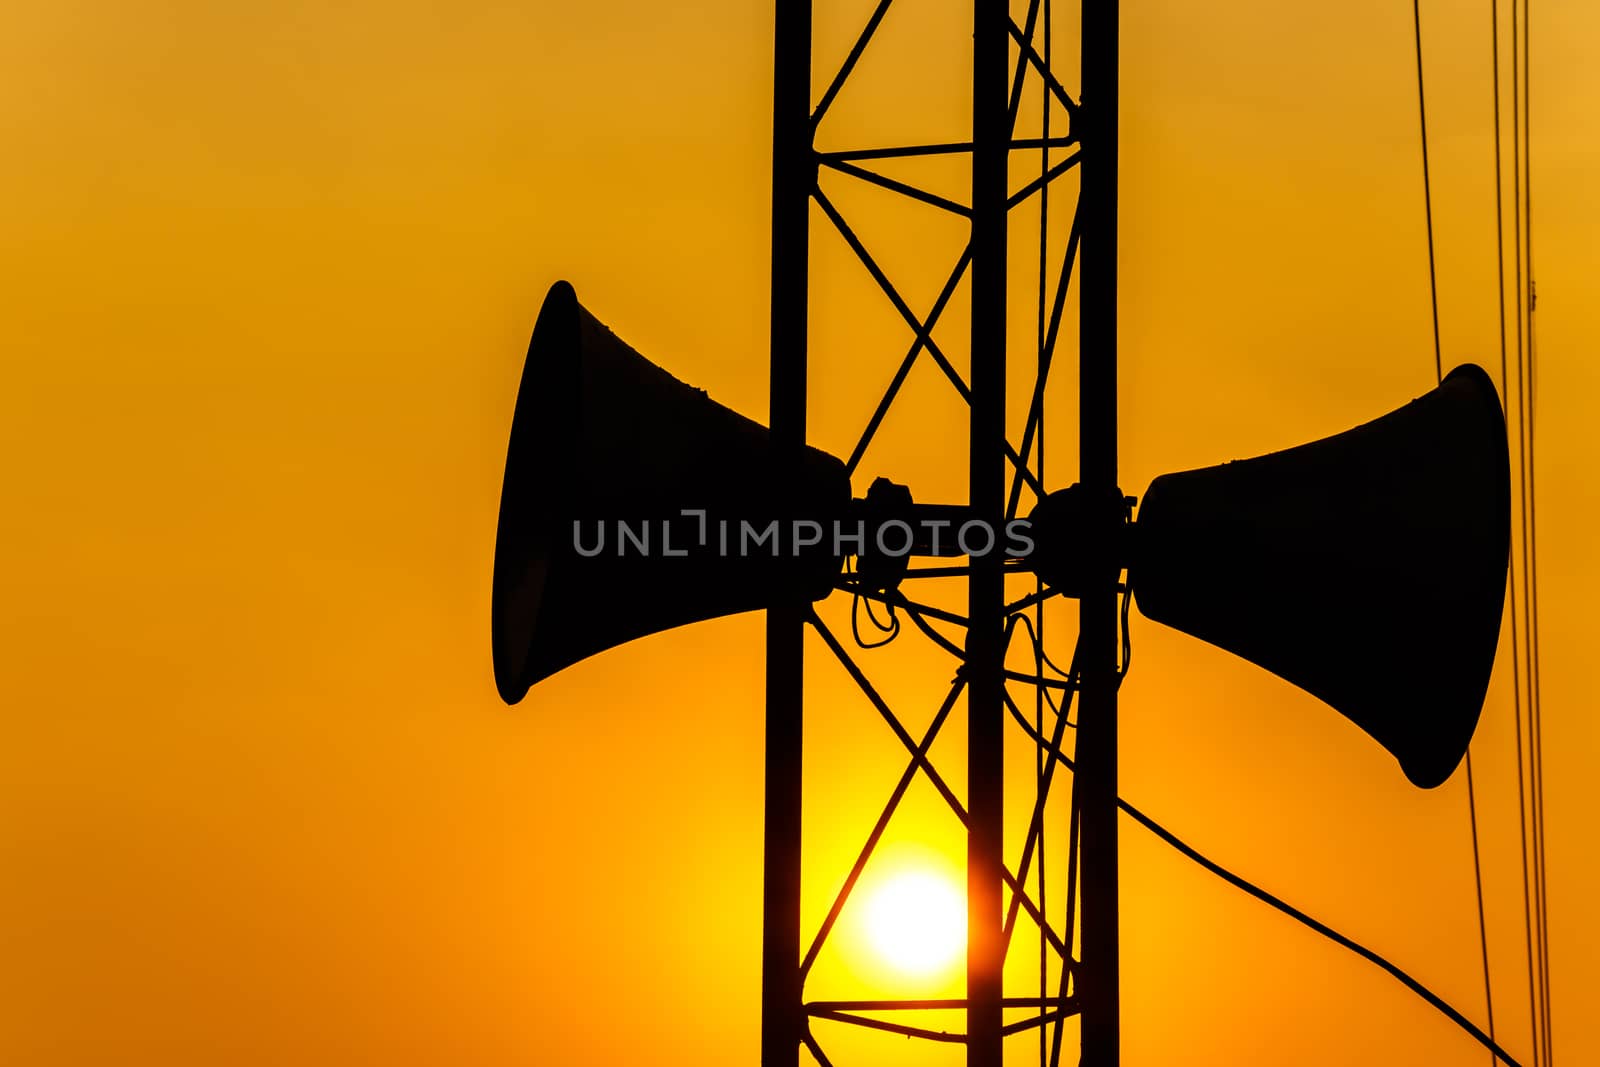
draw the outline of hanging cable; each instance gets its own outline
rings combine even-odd
[[[1047,79],[1041,78],[1040,206],[1036,341],[1036,376],[1041,393],[1050,364],[1047,347],[1049,183],[1051,98]],[[1039,1011],[1038,1052],[1040,1067],[1048,1067],[1049,1043],[1047,1034],[1045,992],[1048,987],[1049,944],[1041,921],[1038,946]],[[1043,584],[1036,573],[1033,631],[1035,673],[1042,677],[1045,669]],[[1046,915],[1046,819],[1041,818],[1038,830],[1037,896],[1041,915]],[[1042,812],[1050,785],[1050,762],[1043,750],[1036,750],[1035,806]],[[1045,72],[1052,69],[1052,0],[1042,0],[1043,56]],[[1039,483],[1045,486],[1045,423],[1041,413],[1036,438],[1036,460]],[[1045,686],[1035,685],[1035,723],[1039,733],[1043,735],[1045,708],[1050,698]],[[1065,716],[1057,709],[1058,720],[1065,724]],[[1063,975],[1068,968],[1066,959],[1062,960]],[[1069,925],[1066,935],[1070,944],[1072,933]],[[1074,888],[1069,884],[1065,892],[1072,895]]]
[[[1549,963],[1548,893],[1544,807],[1544,778],[1542,732],[1542,690],[1540,630],[1538,610],[1536,432],[1537,358],[1534,331],[1536,300],[1533,260],[1533,203],[1531,155],[1531,0],[1523,0],[1522,69],[1522,103],[1523,223],[1527,290],[1518,296],[1526,319],[1526,370],[1524,381],[1528,456],[1525,603],[1529,653],[1527,666],[1530,690],[1530,744],[1535,867],[1539,917],[1538,928],[1542,1013],[1541,1022],[1545,1064],[1553,1063],[1552,1014]]]
[[[1548,1066],[1551,1060],[1547,898],[1544,850],[1542,732],[1539,696],[1535,569],[1536,506],[1534,498],[1532,373],[1532,334],[1533,290],[1531,255],[1531,152],[1529,92],[1528,0],[1523,1],[1520,57],[1516,2],[1512,0],[1514,292],[1516,346],[1523,603],[1522,672],[1517,671],[1515,577],[1511,583],[1513,665],[1517,739],[1519,823],[1522,827],[1525,935],[1528,949],[1530,1019],[1534,1028],[1534,1063]],[[1434,243],[1419,0],[1413,0],[1414,26],[1436,380],[1442,380],[1442,349],[1439,325],[1436,258]],[[1503,206],[1501,180],[1498,1],[1491,0],[1491,26],[1494,51],[1494,95],[1498,293],[1501,327],[1502,393],[1509,405],[1504,317]],[[1468,795],[1485,996],[1492,1045],[1494,1020],[1473,770],[1470,751],[1467,755]],[[1522,750],[1521,704],[1524,685],[1518,673],[1526,673],[1529,750],[1525,783]],[[1528,822],[1532,822],[1530,873]],[[1523,263],[1527,263],[1525,290]]]
[[[1477,916],[1488,1026],[1491,1040],[1495,1038],[1495,1024],[1483,884],[1473,767],[1470,745],[1465,756],[1469,814],[1472,836],[1472,850],[1476,892]],[[1491,1051],[1491,1063],[1499,1062]]]
[[[1490,1037],[1437,994],[1385,957],[1346,936],[1206,857],[1129,803],[1119,798],[1118,806],[1148,830],[1185,856],[1219,877],[1332,941],[1377,965],[1439,1011],[1510,1067],[1519,1067],[1518,1063]]]
[[[1131,584],[1122,586],[1120,613],[1121,660],[1117,673],[1117,683],[1119,687],[1131,667],[1131,635],[1129,625],[1129,617],[1132,594]]]
[[[1431,205],[1431,184],[1426,117],[1425,86],[1419,0],[1414,0],[1413,6],[1419,111],[1419,124],[1424,185],[1432,322],[1432,335],[1437,386],[1442,383],[1442,343],[1439,323],[1437,277]],[[1468,806],[1480,951],[1490,1043],[1495,1041],[1495,1025],[1480,846],[1480,836],[1476,812],[1475,782],[1470,747],[1466,759]],[[1498,1062],[1491,1048],[1491,1063]]]
[[[1518,585],[1514,571],[1508,587],[1508,616],[1511,626],[1514,727],[1516,747],[1518,812],[1525,944],[1529,1014],[1535,1067],[1542,1063],[1535,978],[1532,896],[1527,839],[1527,811],[1522,729],[1523,693],[1521,650],[1526,641],[1526,633],[1519,636]],[[1504,241],[1503,139],[1501,126],[1502,94],[1500,83],[1500,34],[1498,18],[1498,0],[1491,0],[1495,190],[1495,216],[1497,240],[1497,297],[1500,343],[1500,384],[1502,396],[1509,414],[1511,399],[1509,366],[1511,361],[1505,312],[1506,288]],[[1518,360],[1520,364],[1520,300],[1514,297],[1517,323]],[[1518,436],[1519,460],[1521,454],[1520,377],[1519,371]],[[1513,0],[1513,37],[1515,33],[1515,4]],[[1520,187],[1516,192],[1516,200],[1520,200]],[[1517,257],[1520,264],[1520,238]]]
[[[885,646],[899,636],[901,627],[893,601],[887,602],[888,622],[880,621],[874,611],[871,599],[862,595],[860,581],[858,576],[856,581],[851,583],[854,588],[851,606],[851,635],[861,649],[873,649]],[[886,636],[874,641],[868,641],[862,637],[859,615],[863,603],[872,626]],[[857,574],[848,557],[846,563],[846,573],[852,576]]]
[[[1423,60],[1420,15],[1420,0],[1413,0],[1417,78],[1424,187],[1430,290],[1436,371],[1436,376],[1442,379],[1442,359],[1439,335],[1438,295],[1431,201],[1431,185],[1429,165],[1423,71]]]
[[[1237,888],[1299,922],[1320,935],[1380,967],[1437,1010],[1511,1067],[1521,1067],[1517,1061],[1479,1028],[1440,996],[1387,958],[1332,928],[1206,856],[1120,796],[1117,801],[1118,808],[1185,857]],[[1048,740],[1032,732],[1031,726],[1008,701],[1012,717],[1044,751],[1076,774],[1074,762]]]
[[[1526,61],[1526,1],[1519,21],[1516,0],[1512,0],[1511,39],[1512,71],[1512,139],[1515,350],[1518,410],[1518,444],[1522,588],[1523,676],[1528,721],[1526,782],[1520,752],[1522,739],[1519,728],[1519,801],[1524,869],[1525,931],[1528,941],[1530,1000],[1536,1062],[1549,1066],[1548,1014],[1549,1002],[1541,805],[1542,780],[1541,731],[1539,716],[1532,552],[1532,417],[1525,327],[1531,326],[1528,295],[1531,264],[1526,258],[1525,232],[1526,112],[1528,65]]]
[[[1057,675],[1064,679],[1072,679],[1076,670],[1063,670],[1048,655],[1043,646],[1043,628],[1035,629],[1034,621],[1025,614],[1018,612],[1008,617],[1007,622],[1009,640],[1009,628],[1019,625],[1029,629],[1029,639],[1035,646],[1042,663]],[[1043,669],[1038,672],[1043,676]]]

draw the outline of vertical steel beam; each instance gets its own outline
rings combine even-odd
[[[1117,478],[1117,269],[1119,38],[1118,0],[1084,0],[1082,9],[1081,208],[1083,221],[1080,254],[1080,482],[1088,500],[1109,502],[1104,521],[1113,521],[1120,499]],[[1119,1062],[1120,1011],[1117,808],[1117,561],[1108,558],[1086,561],[1094,578],[1080,600],[1081,692],[1077,752],[1082,828],[1082,1061],[1085,1067],[1115,1067]],[[1088,539],[1109,553],[1117,539],[1113,535]]]
[[[766,707],[761,1062],[764,1067],[797,1067],[802,1036],[800,961],[800,896],[804,602],[769,609],[766,636]],[[811,0],[777,0],[775,7],[770,379],[769,423],[776,452],[797,455],[806,437],[809,204],[813,185],[812,128],[810,117]]]
[[[1005,435],[1007,255],[1007,170],[1009,127],[1009,12],[1006,0],[974,0],[973,149],[972,157],[971,378],[969,501],[974,517],[991,522],[998,538],[1005,507]],[[971,559],[967,656],[969,754],[967,1060],[969,1067],[1000,1067],[1002,1050],[1003,862],[1003,620],[1004,590],[1000,551]]]

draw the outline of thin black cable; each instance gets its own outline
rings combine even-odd
[[[1542,666],[1538,604],[1536,435],[1537,355],[1535,340],[1536,287],[1533,263],[1533,190],[1531,160],[1531,0],[1523,0],[1523,199],[1526,264],[1527,373],[1528,509],[1528,571],[1525,581],[1525,601],[1528,612],[1530,654],[1528,666],[1531,695],[1531,746],[1535,769],[1533,776],[1534,836],[1540,922],[1539,938],[1543,995],[1543,1027],[1545,1062],[1553,1064],[1552,999],[1549,966],[1548,891],[1546,860],[1542,726]]]
[[[1517,1061],[1474,1024],[1442,998],[1398,966],[1376,952],[1346,936],[1206,857],[1129,803],[1119,798],[1118,806],[1148,830],[1189,859],[1226,881],[1381,968],[1439,1011],[1511,1067],[1520,1067]]]
[[[1067,892],[1065,929],[1069,940],[1076,921],[1079,854],[1080,809],[1078,787],[1080,778],[1074,773],[1069,791],[1067,865]],[[1056,1019],[1052,1030],[1050,1055],[1047,1067],[1059,1067],[1064,1039],[1065,1017]],[[1058,1000],[1064,1003],[1068,995],[1073,963],[1069,953],[1060,972]]]
[[[1491,973],[1488,946],[1484,894],[1476,808],[1472,755],[1470,745],[1465,756],[1470,821],[1472,833],[1472,847],[1479,934],[1489,1035],[1492,1041],[1495,1037],[1495,1018],[1493,1005]],[[1495,1056],[1491,1052],[1491,1063],[1497,1063]]]
[[[1434,352],[1437,376],[1442,378],[1442,357],[1440,348],[1437,281],[1431,201],[1431,190],[1423,74],[1423,60],[1420,15],[1420,0],[1413,0],[1417,78],[1427,234],[1430,288],[1434,341]]]
[[[1067,717],[1071,707],[1072,696],[1078,687],[1077,662],[1078,649],[1074,649],[1073,667],[1060,683],[1045,677],[1044,664],[1061,673],[1043,654],[1043,645],[1038,633],[1033,627],[1033,622],[1025,614],[1017,613],[1006,618],[1002,645],[1008,649],[1018,624],[1027,629],[1029,642],[1035,656],[1036,672],[1033,676],[1008,674],[1011,680],[1024,681],[1034,685],[1037,694],[1043,698],[1043,702],[1057,718],[1065,729],[1076,729],[1078,725]],[[1061,685],[1065,694],[1065,704],[1058,704],[1051,695],[1050,684]]]
[[[893,602],[887,603],[889,623],[880,622],[873,609],[871,599],[862,596],[860,581],[858,577],[856,582],[852,583],[855,589],[851,604],[851,630],[853,639],[860,648],[870,650],[885,646],[897,638],[902,630]],[[862,637],[859,619],[859,610],[864,602],[868,617],[874,627],[885,636],[878,640],[869,642]],[[855,569],[847,560],[845,573],[855,575]]]
[[[1442,348],[1439,321],[1434,246],[1433,242],[1423,62],[1419,5],[1414,1],[1414,24],[1425,197],[1425,207],[1429,246],[1430,293],[1432,301],[1433,343],[1437,384],[1442,384]],[[1475,784],[1470,747],[1466,755],[1468,805],[1480,952],[1490,1041],[1495,1038],[1495,1024],[1480,845],[1480,835],[1476,811]],[[1498,1062],[1491,1050],[1491,1063]],[[1124,609],[1124,627],[1126,627],[1126,603]]]
[[[1074,677],[1076,670],[1063,670],[1048,656],[1043,647],[1043,636],[1042,627],[1036,630],[1033,622],[1026,614],[1016,613],[1008,617],[1007,621],[1008,625],[1023,625],[1029,629],[1030,641],[1037,645],[1043,663],[1063,679],[1070,679]]]
[[[1524,915],[1529,945],[1530,988],[1533,992],[1531,1007],[1536,1063],[1545,1062],[1544,1021],[1548,997],[1542,934],[1544,927],[1544,897],[1539,863],[1540,851],[1537,798],[1539,769],[1536,720],[1530,548],[1528,431],[1529,417],[1524,325],[1527,308],[1524,284],[1523,175],[1523,114],[1526,65],[1522,60],[1516,0],[1512,0],[1512,27],[1513,221],[1516,378],[1518,386],[1518,442],[1523,619],[1524,678],[1528,712],[1528,772],[1525,792],[1519,753],[1519,803],[1522,807],[1525,897],[1531,896],[1531,916]],[[1531,856],[1526,827],[1528,821],[1534,822]],[[1527,885],[1531,860],[1531,892]]]
[[[1049,191],[1048,177],[1050,160],[1050,98],[1048,84],[1041,80],[1040,215],[1037,299],[1036,376],[1042,385],[1049,368],[1046,349]],[[1046,891],[1046,829],[1048,821],[1044,816],[1046,797],[1051,784],[1050,763],[1043,752],[1036,750],[1036,807],[1039,811],[1037,885],[1038,903],[1041,915],[1048,915]],[[1038,1049],[1040,1067],[1047,1067],[1049,1044],[1047,1030],[1045,996],[1048,986],[1049,946],[1041,924],[1038,947],[1039,1008]],[[1034,605],[1035,674],[1043,676],[1045,664],[1043,643],[1044,611],[1042,597]],[[1042,0],[1043,56],[1045,69],[1049,71],[1052,58],[1052,0]],[[1040,733],[1044,732],[1044,711],[1048,697],[1045,686],[1035,686],[1035,721]],[[1037,440],[1036,461],[1040,485],[1047,485],[1042,418]],[[1068,969],[1072,932],[1069,926],[1066,931],[1068,948],[1062,962],[1063,973]],[[1043,594],[1043,582],[1035,573],[1035,593]],[[1064,717],[1058,716],[1058,722],[1064,723]]]
[[[871,601],[858,596],[856,601],[860,602],[864,601],[868,617],[872,623],[879,631],[888,633],[894,636],[898,635],[899,629],[899,622],[892,604],[886,605],[888,612],[888,623],[882,622],[877,617]]]
[[[897,592],[893,596],[893,601],[928,639],[961,663],[958,672],[966,669],[966,653],[961,647],[930,625],[923,614],[928,606],[915,604]],[[1001,673],[1008,680],[1071,692],[1078,688],[1075,681],[1053,679],[1037,674],[1032,675],[1007,669]]]
[[[1124,586],[1120,612],[1121,648],[1121,662],[1118,672],[1118,687],[1126,676],[1131,666],[1131,637],[1129,625],[1129,613],[1132,595],[1131,585]]]
[[[1049,687],[1036,681],[1046,677],[1042,666],[1036,666],[1036,675],[1025,679],[1033,683],[1052,713],[1063,720],[1065,728],[1076,729],[1078,725],[1066,717],[1071,705],[1071,698],[1076,689],[1078,681],[1076,667],[1064,677],[1066,698],[1065,710],[1052,696]],[[1008,647],[1016,623],[1028,627],[1030,644],[1034,650],[1037,663],[1040,659],[1053,670],[1060,671],[1043,653],[1043,644],[1033,629],[1031,621],[1026,615],[1018,614],[1008,617],[1005,641]],[[1075,648],[1074,657],[1078,654]]]
[[[859,648],[869,650],[884,647],[897,638],[900,632],[900,624],[891,605],[890,610],[890,624],[886,626],[878,621],[868,601],[867,613],[874,626],[885,635],[880,639],[871,642],[863,638],[859,622],[859,610],[863,601],[863,597],[857,596],[852,600],[851,613],[851,626],[852,636]]]
[[[1441,997],[1384,956],[1339,932],[1206,856],[1120,796],[1116,802],[1120,809],[1181,854],[1223,880],[1294,919],[1315,932],[1380,967],[1440,1012],[1511,1067],[1521,1067],[1517,1061],[1479,1028]],[[1033,733],[1028,722],[1011,707],[1013,717],[1038,745],[1076,774],[1074,762],[1044,738]]]
[[[1516,574],[1509,575],[1508,616],[1511,626],[1514,726],[1516,745],[1518,802],[1520,844],[1519,855],[1522,864],[1525,947],[1530,1025],[1537,1016],[1537,1000],[1535,996],[1530,882],[1527,849],[1527,823],[1522,742],[1522,691]],[[1498,0],[1491,0],[1494,152],[1495,158],[1495,212],[1497,243],[1497,301],[1499,317],[1500,362],[1500,390],[1506,409],[1510,408],[1508,333],[1505,313],[1506,279],[1504,248],[1503,142],[1501,126],[1500,43],[1498,24]],[[1535,1067],[1542,1061],[1536,1029],[1532,1037]],[[1518,442],[1520,451],[1521,435],[1519,427]]]

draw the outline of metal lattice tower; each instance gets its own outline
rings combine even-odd
[[[952,647],[963,665],[928,735],[919,745],[805,602],[768,612],[762,1052],[763,1067],[795,1067],[804,1048],[823,1066],[832,1063],[809,1024],[820,1017],[925,1039],[963,1041],[971,1067],[1000,1067],[1007,1038],[1049,1026],[1052,1039],[1039,1043],[1041,1061],[1064,1063],[1065,1019],[1081,1014],[1082,1064],[1110,1067],[1118,1062],[1116,729],[1119,566],[1109,548],[1085,568],[1096,577],[1080,598],[1078,652],[1064,678],[1046,680],[1041,651],[1035,677],[1006,671],[1006,652],[1020,616],[1038,597],[1006,603],[1005,564],[999,553],[973,558],[965,570],[969,602],[965,618],[896,598],[924,636]],[[1118,7],[1116,0],[1083,0],[1081,106],[1050,69],[1045,0],[1029,0],[1019,17],[1004,3],[974,0],[972,132],[966,143],[902,145],[826,153],[815,150],[814,132],[881,24],[891,0],[880,0],[825,94],[812,101],[812,0],[777,0],[775,28],[770,427],[779,447],[797,451],[807,436],[809,229],[814,207],[839,231],[912,332],[914,343],[852,454],[852,468],[888,410],[912,361],[926,351],[969,406],[969,510],[997,527],[1018,513],[1023,488],[1040,497],[1045,491],[1031,455],[1044,418],[1044,390],[1055,356],[1068,280],[1076,271],[1079,287],[1080,485],[1112,525],[1124,505],[1117,485],[1116,390]],[[909,750],[906,777],[925,774],[962,818],[967,830],[968,992],[963,1001],[817,1002],[805,995],[808,968],[861,867],[858,862],[822,931],[802,931],[800,907],[804,633],[813,626]],[[1021,686],[1079,700],[1072,774],[1042,774],[1030,826],[1041,826],[1048,790],[1070,776],[1070,866],[1064,891],[1066,926],[1056,932],[1026,891],[1036,839],[1031,829],[1017,864],[1003,854],[1004,751],[1008,716],[1024,723],[1013,690]],[[1055,282],[1050,326],[1042,334],[1027,421],[1019,443],[1006,440],[1008,213],[1075,168],[1081,175],[1076,215]],[[820,166],[970,219],[970,239],[939,298],[925,316],[916,314],[816,182]],[[1060,958],[1057,987],[1008,998],[1000,977],[1019,909],[1035,922]],[[953,153],[971,157],[971,204],[958,205],[872,171],[872,160]],[[963,810],[926,755],[932,736],[965,690],[968,724],[968,810]],[[932,326],[965,273],[971,292],[971,382],[965,382],[932,338]],[[1072,121],[1069,132],[1025,138],[1015,126],[1024,84],[1040,84]],[[882,1019],[899,1009],[962,1007],[965,1035],[943,1034]],[[1010,158],[1023,150],[1045,155],[1040,175],[1016,190],[1009,187]],[[1008,731],[1061,754],[1067,707],[1061,704],[1053,737]],[[964,640],[942,639],[934,618],[964,628]],[[1004,1011],[1026,1010],[1029,1016],[1006,1024]]]

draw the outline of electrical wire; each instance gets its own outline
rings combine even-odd
[[[1442,344],[1439,320],[1437,275],[1431,204],[1431,182],[1428,145],[1420,4],[1414,0],[1413,15],[1419,110],[1419,126],[1423,172],[1425,217],[1428,237],[1428,258],[1434,359],[1437,384],[1442,384]],[[1466,757],[1467,794],[1480,953],[1490,1042],[1495,1038],[1495,1022],[1478,820],[1471,751],[1469,746]],[[1491,1063],[1498,1062],[1491,1050]]]
[[[1516,0],[1512,0],[1511,38],[1514,309],[1521,539],[1523,685],[1528,719],[1526,780],[1521,751],[1522,738],[1519,724],[1518,747],[1519,819],[1522,829],[1525,929],[1528,945],[1530,1019],[1534,1034],[1536,1062],[1551,1063],[1547,917],[1547,888],[1545,880],[1542,800],[1542,720],[1540,702],[1533,552],[1534,528],[1533,416],[1528,351],[1531,344],[1531,259],[1528,252],[1526,221],[1531,217],[1524,178],[1530,176],[1527,110],[1529,72],[1526,0],[1519,23]]]
[[[1039,248],[1037,291],[1036,377],[1041,393],[1050,366],[1046,325],[1047,299],[1050,136],[1050,94],[1047,79],[1040,78],[1041,101],[1040,196]],[[1038,832],[1037,897],[1041,915],[1047,915],[1046,882],[1046,831],[1048,820],[1042,817],[1051,779],[1049,772],[1051,764],[1043,752],[1036,750],[1035,806],[1041,815]],[[1039,1067],[1048,1066],[1049,1042],[1046,1032],[1044,993],[1048,986],[1049,945],[1041,922],[1038,945],[1038,973],[1040,997],[1038,1036]],[[1035,673],[1043,676],[1046,662],[1043,641],[1044,625],[1043,584],[1036,572],[1034,616]],[[1044,70],[1050,71],[1052,59],[1052,0],[1042,0]],[[1036,438],[1036,461],[1040,485],[1046,485],[1044,437],[1045,420],[1041,417]],[[1044,710],[1048,700],[1047,687],[1035,685],[1035,724],[1042,735],[1044,727]],[[1058,722],[1065,726],[1065,718],[1057,709]],[[1075,892],[1069,882],[1067,894]],[[1063,959],[1063,973],[1069,968]]]
[[[1495,1037],[1495,1021],[1484,893],[1472,756],[1470,745],[1465,755],[1469,818],[1471,826],[1473,864],[1475,880],[1479,938],[1489,1032],[1492,1041]],[[1491,1063],[1499,1062],[1491,1052]]]
[[[1131,584],[1124,586],[1120,610],[1121,650],[1121,662],[1117,672],[1117,683],[1119,687],[1131,667],[1131,636],[1129,624],[1129,615],[1132,596]]]
[[[1519,834],[1529,1012],[1535,1067],[1542,1063],[1535,978],[1532,896],[1527,840],[1527,792],[1524,778],[1522,649],[1528,635],[1520,633],[1516,573],[1511,574],[1508,592],[1512,652],[1514,725],[1516,749]],[[1509,414],[1512,396],[1509,369],[1511,360],[1505,311],[1506,285],[1504,222],[1505,217],[1503,143],[1501,116],[1503,108],[1500,81],[1500,57],[1499,0],[1491,0],[1495,189],[1500,367],[1500,389]],[[1520,367],[1520,299],[1516,304],[1518,361]],[[1518,445],[1520,462],[1522,440],[1519,398]],[[1520,234],[1517,235],[1518,259],[1520,266]],[[1515,4],[1513,0],[1513,34],[1515,25]],[[1520,186],[1515,192],[1515,199],[1520,201]],[[1520,218],[1520,210],[1514,207],[1514,215]]]
[[[1447,1017],[1510,1067],[1520,1067],[1517,1061],[1491,1038],[1441,997],[1384,956],[1348,937],[1208,858],[1131,804],[1119,798],[1118,806],[1142,826],[1186,857],[1222,879],[1297,921],[1326,938],[1380,967]]]
[[[897,638],[902,630],[893,601],[887,603],[888,615],[888,623],[881,622],[873,611],[871,599],[862,595],[860,582],[858,577],[853,584],[854,589],[851,606],[851,630],[853,639],[860,648],[869,650],[883,647]],[[859,612],[864,602],[866,606],[866,611],[871,624],[881,633],[885,635],[879,640],[869,642],[863,638],[860,627]],[[846,569],[848,574],[855,576],[855,570],[847,558]]]
[[[1524,384],[1528,451],[1525,604],[1529,648],[1528,671],[1530,690],[1530,749],[1533,762],[1532,793],[1535,862],[1539,923],[1538,930],[1542,996],[1542,1032],[1546,1065],[1553,1063],[1552,1006],[1549,966],[1548,896],[1545,838],[1541,650],[1538,606],[1536,433],[1537,355],[1535,340],[1536,294],[1534,272],[1531,107],[1531,0],[1523,0],[1522,70],[1523,80],[1523,220],[1527,290],[1520,295],[1527,324],[1527,357]]]
[[[1512,0],[1514,225],[1519,467],[1522,473],[1523,616],[1522,639],[1517,641],[1516,580],[1511,585],[1513,664],[1517,725],[1519,812],[1523,828],[1524,907],[1529,951],[1530,1008],[1535,1028],[1534,1065],[1550,1062],[1550,1025],[1542,773],[1537,672],[1538,657],[1532,480],[1532,308],[1531,143],[1527,139],[1527,34],[1522,34],[1523,55],[1519,63],[1516,0]],[[1479,928],[1489,1026],[1487,1034],[1430,989],[1389,960],[1210,859],[1120,797],[1119,808],[1186,858],[1342,947],[1380,967],[1474,1038],[1499,1060],[1516,1067],[1518,1062],[1496,1042],[1473,768],[1470,750],[1466,758]],[[1074,673],[1062,671],[1044,652],[1042,607],[1035,603],[1035,620],[1020,612],[1007,618],[1007,642],[1017,626],[1025,627],[1035,656],[1036,722],[1031,724],[1012,700],[1004,701],[1013,719],[1035,742],[1042,760],[1053,757],[1072,770],[1073,764],[1043,733],[1043,707],[1048,703],[1065,725],[1071,726],[1046,689],[1045,666],[1066,678],[1069,696],[1076,682]],[[1419,0],[1413,0],[1418,96],[1436,381],[1442,381],[1442,347],[1439,324],[1437,270],[1432,209]],[[1498,0],[1490,0],[1493,37],[1497,253],[1499,266],[1501,373],[1502,394],[1510,397],[1504,303],[1505,281],[1500,117]],[[852,626],[861,647],[876,647],[898,636],[900,625],[891,601],[889,623],[880,622],[868,603],[868,618],[888,637],[867,645],[856,627],[860,595],[852,603]],[[1132,590],[1124,586],[1120,613],[1122,658],[1118,673],[1119,684],[1131,666],[1131,639],[1128,624]],[[1521,718],[1523,686],[1518,670],[1519,658],[1526,661],[1530,751],[1527,763],[1532,783],[1524,782]],[[953,654],[961,651],[930,628],[911,604],[901,601],[913,623]],[[1043,312],[1047,202],[1041,199],[1040,249],[1041,323]],[[1532,868],[1530,873],[1527,827],[1531,807],[1533,826]],[[1523,289],[1524,233],[1528,263],[1527,288]],[[1041,431],[1037,456],[1042,482],[1043,444]],[[1524,360],[1523,325],[1526,313],[1528,358]],[[1046,117],[1042,142],[1050,141]],[[1048,148],[1043,148],[1043,165],[1048,165]],[[1538,953],[1536,994],[1534,953]],[[1529,4],[1523,0],[1524,26]]]
[[[1299,922],[1325,938],[1380,967],[1440,1012],[1511,1067],[1520,1067],[1519,1063],[1495,1041],[1435,992],[1384,956],[1338,931],[1211,859],[1120,796],[1117,801],[1118,807],[1142,826],[1188,859],[1237,888]],[[1041,750],[1076,774],[1074,761],[1061,752],[1059,747],[1036,732],[1012,701],[1005,703],[1013,719]]]
[[[1431,184],[1429,167],[1420,11],[1420,0],[1413,0],[1415,46],[1423,171],[1430,288],[1434,342],[1434,352],[1437,376],[1442,378],[1442,359],[1439,335],[1438,294],[1431,198]]]
[[[1076,670],[1063,670],[1046,654],[1043,645],[1042,627],[1035,631],[1034,622],[1027,615],[1019,612],[1007,617],[1007,638],[1009,642],[1010,630],[1018,624],[1028,629],[1030,642],[1036,646],[1038,655],[1043,664],[1048,667],[1063,679],[1071,679],[1075,677]]]

